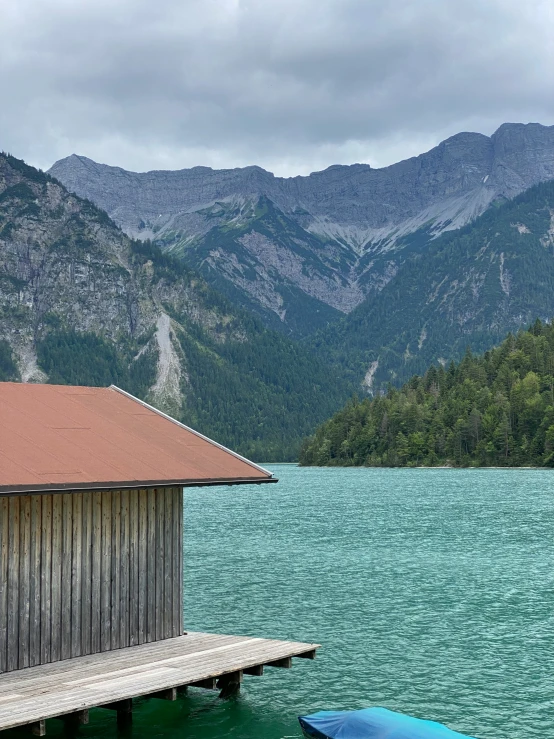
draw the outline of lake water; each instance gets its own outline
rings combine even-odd
[[[185,626],[190,629],[321,642],[323,646],[315,662],[294,659],[292,670],[268,669],[263,677],[246,677],[240,697],[222,702],[212,692],[195,690],[172,704],[154,700],[141,702],[134,715],[133,736],[198,739],[278,739],[300,737],[296,715],[321,709],[348,709],[376,705],[447,723],[450,727],[482,739],[543,739],[554,736],[554,473],[547,471],[505,470],[436,470],[302,469],[288,465],[272,465],[281,483],[261,487],[188,489],[185,493]],[[115,737],[115,716],[97,709],[80,734],[90,737]],[[55,722],[48,722],[49,734],[62,731]]]

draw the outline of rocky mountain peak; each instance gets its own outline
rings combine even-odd
[[[554,178],[554,126],[505,123],[491,136],[465,131],[450,137],[426,153],[377,170],[366,164],[333,165],[322,171],[291,178],[278,177],[257,166],[224,170],[202,168],[136,173],[92,162],[88,158],[71,156],[56,163],[49,171],[70,189],[100,205],[130,236],[154,240],[163,248],[179,254],[230,295],[241,294],[248,305],[268,317],[268,310],[285,327],[299,311],[306,313],[308,303],[298,307],[305,298],[318,300],[316,313],[326,305],[347,313],[374,291],[381,289],[403,260],[405,248],[421,247],[445,231],[457,229],[475,219],[496,200],[510,198],[536,184]],[[258,206],[265,197],[282,216]]]

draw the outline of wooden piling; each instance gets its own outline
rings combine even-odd
[[[30,725],[31,733],[35,736],[41,737],[46,735],[46,731],[45,720],[40,720],[36,722],[34,722]]]
[[[243,679],[243,670],[238,670],[238,671],[222,675],[217,681],[216,686],[220,691],[220,698],[229,698],[235,695],[240,691],[240,687]]]

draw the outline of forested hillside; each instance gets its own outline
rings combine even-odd
[[[101,385],[117,384],[219,441],[261,461],[296,460],[302,437],[343,404],[354,386],[344,372],[317,358],[307,348],[265,328],[261,322],[222,297],[197,274],[149,243],[130,240],[101,209],[69,192],[53,178],[8,155],[0,154],[0,380]]]
[[[554,325],[542,323],[538,318],[529,330],[509,335],[501,345],[480,356],[474,356],[469,349],[459,364],[431,366],[423,376],[415,376],[400,389],[390,387],[387,394],[361,400],[354,399],[317,430],[316,434],[305,442],[301,454],[301,465],[431,466],[436,465],[467,466],[554,466]]]

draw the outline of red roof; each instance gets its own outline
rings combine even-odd
[[[170,485],[232,484],[276,481],[269,472],[178,422],[119,389],[12,383],[0,383],[0,493],[148,487]]]

